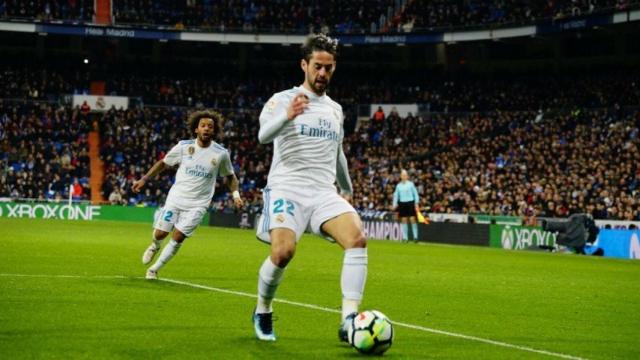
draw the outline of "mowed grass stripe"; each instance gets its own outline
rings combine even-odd
[[[1,277],[0,282],[0,358],[78,358],[90,354],[95,358],[133,358],[175,357],[209,358],[214,351],[218,358],[321,358],[353,356],[349,349],[337,344],[336,333],[339,317],[342,249],[314,236],[304,236],[277,295],[282,299],[294,299],[301,304],[323,304],[333,315],[311,309],[287,306],[276,306],[278,345],[255,344],[249,320],[254,301],[251,297],[226,296],[212,297],[196,288],[176,284],[140,282],[146,270],[139,259],[150,240],[151,224],[13,219],[0,219],[5,236],[0,254],[0,273],[45,274],[120,275],[119,279],[77,281]],[[377,309],[405,324],[477,337],[586,359],[640,359],[640,349],[634,340],[640,331],[639,293],[640,262],[556,254],[507,251],[480,247],[402,244],[385,241],[369,242],[369,276],[362,309]],[[255,294],[258,268],[268,253],[268,247],[255,240],[254,231],[201,227],[162,271],[159,277],[249,294]],[[449,358],[454,359],[543,358],[548,356],[397,326],[397,341],[386,356],[398,358]],[[74,328],[93,329],[76,338]],[[72,332],[61,340],[56,328]],[[108,339],[96,336],[107,331]],[[161,341],[150,334],[161,334]]]
[[[394,325],[416,330],[473,341],[530,352],[566,359],[581,360],[587,359],[570,355],[557,353],[549,351],[522,346],[478,337],[455,333],[397,321],[392,321]],[[181,285],[214,292],[256,299],[257,295],[238,291],[224,289],[173,279],[160,278],[156,280],[159,281]],[[96,275],[92,276],[72,275],[21,274],[9,274],[1,273],[0,277],[25,277],[48,278],[67,278],[120,279],[126,278],[125,276],[115,275]],[[285,299],[275,299],[274,302],[295,306],[321,311],[340,314],[341,311],[317,305],[297,302]],[[136,277],[135,279],[147,280],[142,277]]]

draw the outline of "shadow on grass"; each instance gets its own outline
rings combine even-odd
[[[276,342],[270,342],[260,341],[252,336],[237,337],[229,342],[230,347],[235,347],[242,348],[253,357],[258,358],[280,358],[299,359],[297,358],[311,359],[342,358],[347,359],[380,358],[379,356],[366,356],[359,353],[348,345],[340,342],[336,339],[335,343],[331,344],[324,339],[319,341],[311,338],[291,336],[282,336],[281,334]],[[404,358],[402,355],[394,354],[391,350],[389,354],[384,354],[384,358],[393,358],[395,359]]]

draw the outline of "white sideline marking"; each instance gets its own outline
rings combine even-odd
[[[458,338],[473,341],[529,352],[565,359],[578,360],[586,360],[588,359],[570,355],[532,348],[484,338],[440,330],[396,321],[392,321],[393,325],[426,332]],[[74,275],[18,274],[0,273],[0,277],[25,277],[48,278],[68,278],[89,279],[93,278],[100,279],[125,279],[129,278],[144,279],[143,277],[130,277],[119,275]],[[152,281],[159,281],[181,285],[205,290],[256,299],[257,295],[249,293],[219,288],[183,281],[163,278],[165,279],[149,280]],[[341,311],[335,309],[283,299],[274,299],[275,302],[311,309],[332,313],[341,313]]]

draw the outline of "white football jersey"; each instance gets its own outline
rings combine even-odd
[[[309,102],[305,110],[292,121],[287,121],[278,136],[273,140],[274,146],[274,153],[268,179],[269,188],[306,187],[312,187],[319,190],[328,189],[335,191],[336,170],[338,151],[338,147],[342,146],[343,134],[343,114],[341,106],[326,95],[320,96],[300,86],[273,95],[263,108],[259,118],[261,126],[276,117],[286,116],[286,110],[297,94],[303,93],[309,98]]]
[[[208,147],[204,148],[200,147],[195,139],[181,141],[166,154],[163,160],[168,166],[174,166],[179,164],[174,183],[169,192],[166,203],[182,209],[189,209],[201,207],[208,207],[214,193],[217,175],[226,176],[234,173],[228,151],[220,145],[212,141]]]

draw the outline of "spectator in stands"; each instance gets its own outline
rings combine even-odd
[[[80,110],[83,115],[88,115],[91,110],[91,108],[88,104],[87,101],[83,101],[82,105],[80,106]]]
[[[385,119],[385,115],[383,110],[381,106],[379,106],[377,110],[373,115],[372,120],[373,118],[373,121],[380,123],[384,121]]]
[[[83,195],[84,191],[83,186],[79,184],[78,178],[74,178],[72,186],[72,198],[74,201],[78,201],[82,199],[84,194]]]
[[[109,203],[112,205],[122,205],[126,204],[123,200],[120,190],[117,188],[113,188],[108,198]]]

